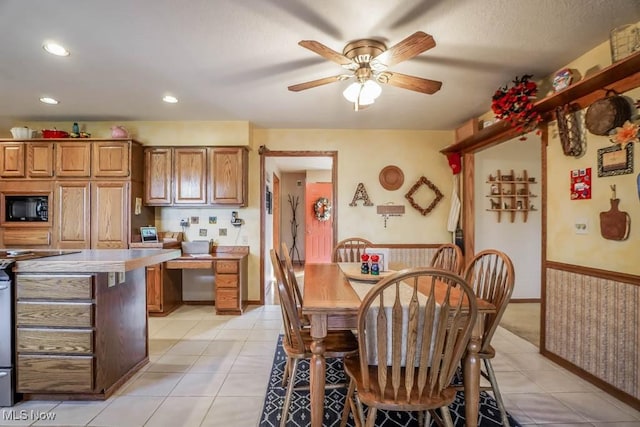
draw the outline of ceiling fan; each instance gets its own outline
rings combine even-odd
[[[357,79],[343,93],[346,99],[353,103],[356,111],[372,104],[382,91],[378,83],[387,84],[397,87],[427,94],[433,94],[441,88],[442,82],[404,74],[388,71],[388,68],[403,61],[410,59],[435,46],[435,41],[431,35],[418,31],[390,48],[380,41],[372,39],[363,39],[352,41],[345,46],[342,55],[319,42],[312,40],[302,40],[297,44],[314,52],[323,57],[340,65],[354,73],[336,75],[289,86],[288,90],[296,92],[351,78]]]

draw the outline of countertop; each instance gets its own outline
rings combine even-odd
[[[182,252],[178,249],[101,249],[96,250],[82,250],[78,253],[28,260],[16,261],[15,273],[51,273],[60,272],[77,273],[124,272],[160,263],[180,257]]]

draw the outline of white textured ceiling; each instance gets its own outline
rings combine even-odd
[[[332,128],[453,129],[469,118],[487,111],[493,91],[516,76],[528,73],[539,78],[550,74],[608,38],[611,29],[622,24],[640,21],[640,0],[350,0],[112,0],[108,1],[66,0],[0,0],[0,123],[15,120],[222,120],[242,120],[264,128]],[[437,46],[412,59],[396,65],[390,70],[442,81],[442,89],[432,96],[384,85],[382,95],[372,107],[356,113],[340,94],[349,82],[338,82],[296,93],[286,90],[289,85],[342,73],[344,69],[297,45],[299,39],[316,40],[341,53],[345,43],[358,38],[377,38],[391,46],[419,29],[434,36]],[[41,46],[45,39],[54,39],[70,48],[71,56],[62,59],[44,53]],[[46,94],[62,101],[58,106],[42,105],[37,99]],[[173,106],[159,101],[165,92],[177,96],[181,101]]]

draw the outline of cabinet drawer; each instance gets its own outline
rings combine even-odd
[[[34,392],[88,392],[93,390],[94,364],[92,356],[27,356],[19,355],[17,363],[17,388],[19,393]]]
[[[18,301],[16,312],[16,322],[18,326],[35,326],[58,327],[93,327],[93,304],[89,303],[59,302],[32,302]]]
[[[238,276],[234,274],[217,274],[215,279],[216,281],[216,288],[232,288],[236,289],[238,285]]]
[[[217,261],[216,264],[216,272],[219,273],[237,273],[238,271],[238,262],[236,261]]]
[[[216,289],[216,298],[215,303],[216,309],[220,310],[229,309],[237,309],[239,305],[238,298],[238,294],[237,290],[233,289]]]
[[[18,274],[16,279],[17,285],[17,297],[20,299],[26,298],[49,299],[53,294],[58,299],[93,299],[93,283],[91,275],[65,275],[57,276],[30,274]]]
[[[51,242],[51,234],[49,229],[30,230],[22,229],[9,229],[5,228],[3,231],[3,241],[5,246],[17,246],[21,247],[26,246],[48,246]]]
[[[52,353],[91,354],[93,351],[93,330],[63,329],[39,329],[17,328],[17,353]]]

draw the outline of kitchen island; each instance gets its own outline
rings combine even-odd
[[[180,257],[180,250],[147,249],[127,250],[83,250],[73,254],[16,261],[15,265],[16,293],[16,339],[17,391],[27,399],[85,400],[106,399],[137,371],[148,362],[148,326],[147,321],[145,267]]]

